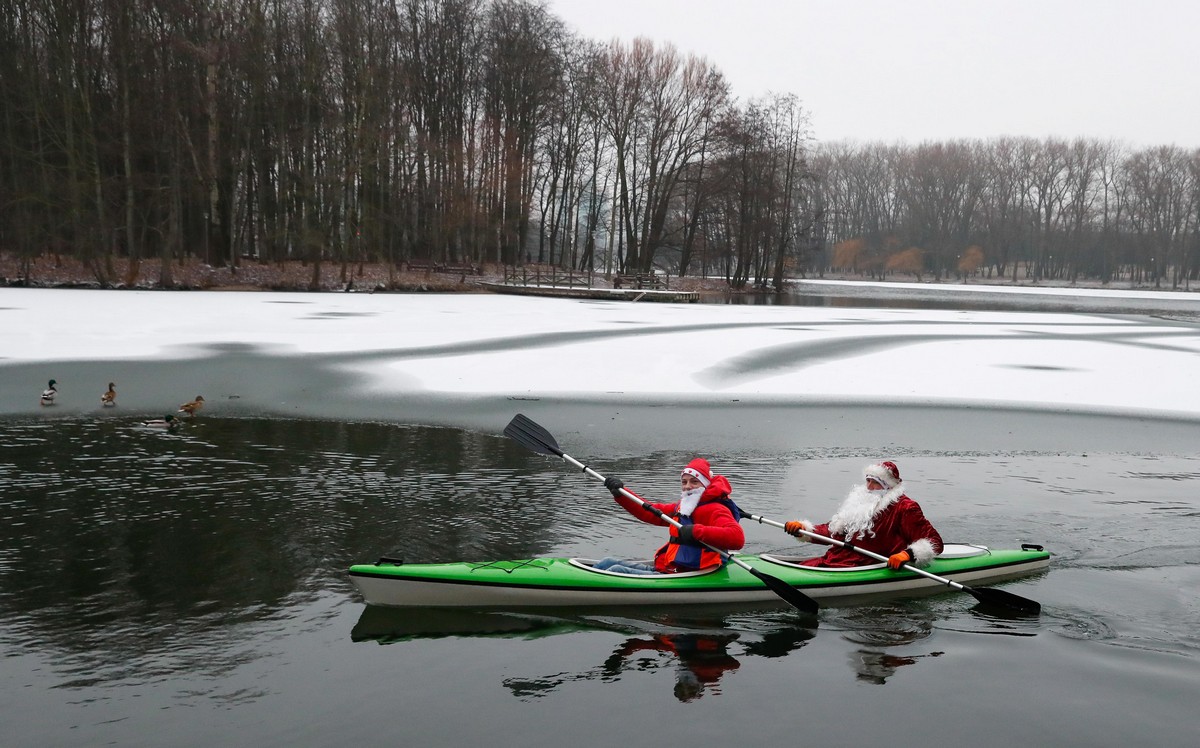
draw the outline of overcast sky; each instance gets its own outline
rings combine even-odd
[[[918,141],[1017,136],[1118,139],[1136,146],[1175,145],[1200,148],[1200,3],[1183,0],[1006,0],[999,2],[972,0],[548,0],[551,11],[584,37],[605,41],[643,36],[707,58],[730,80],[735,95],[744,99],[770,92],[796,93],[811,114],[813,133],[819,140]]]

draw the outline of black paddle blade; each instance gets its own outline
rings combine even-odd
[[[794,607],[802,612],[810,614],[816,614],[819,607],[816,601],[779,579],[751,567],[745,566],[746,570],[762,581],[775,593]]]
[[[991,606],[1000,607],[1025,615],[1039,615],[1041,608],[1040,603],[1000,589],[964,587],[964,590],[976,598],[980,603]]]
[[[530,450],[540,454],[562,457],[564,453],[559,448],[556,441],[552,435],[537,423],[522,414],[517,414],[504,429],[504,434]]]

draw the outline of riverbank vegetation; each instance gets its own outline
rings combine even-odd
[[[538,3],[521,0],[0,0],[0,253],[16,259],[12,278],[29,283],[48,262],[77,261],[98,285],[180,285],[174,274],[190,264],[222,269],[230,277],[271,266],[303,267],[310,289],[347,284],[355,266],[385,266],[391,279],[411,263],[518,265],[534,262],[614,274],[652,272],[721,277],[733,287],[782,287],[784,279],[836,272],[936,280],[964,277],[1182,287],[1200,273],[1200,151],[1171,146],[1136,148],[1113,142],[1027,138],[906,144],[816,142],[798,91],[736,101],[717,64],[662,42],[603,43],[580,37]]]

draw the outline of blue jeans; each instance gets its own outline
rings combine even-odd
[[[592,565],[595,569],[627,574],[648,575],[661,574],[655,568],[653,564],[619,559],[611,557],[606,557]]]

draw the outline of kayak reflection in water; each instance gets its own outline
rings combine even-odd
[[[806,520],[795,520],[785,523],[785,531],[798,536],[802,530],[853,544],[865,550],[888,557],[887,566],[895,571],[907,562],[919,567],[928,565],[943,549],[943,542],[939,533],[926,518],[919,504],[907,496],[895,462],[886,461],[868,466],[864,471],[864,485],[853,488],[828,524],[814,525]],[[823,556],[803,561],[804,565],[818,567],[850,567],[874,563],[874,559],[842,546],[832,546]]]
[[[623,494],[624,483],[616,477],[608,477],[604,483],[619,504],[635,517],[646,523],[670,527],[669,541],[656,551],[653,563],[607,557],[595,563],[595,568],[614,572],[632,574],[661,574],[715,568],[724,564],[721,554],[701,545],[706,544],[725,551],[739,550],[744,544],[744,534],[739,522],[741,512],[729,497],[733,489],[724,476],[714,474],[708,461],[702,458],[695,458],[681,471],[681,494],[679,503],[648,504],[649,509]],[[678,529],[662,518],[664,514],[682,524]]]
[[[740,668],[740,662],[727,651],[728,645],[738,638],[736,634],[725,636],[686,634],[659,634],[648,638],[633,637],[627,640],[609,656],[604,665],[605,674],[612,676],[620,674],[624,661],[641,652],[659,652],[671,654],[678,658],[674,693],[677,699],[684,702],[691,701],[702,696],[706,688],[720,694],[718,682],[725,673]]]

